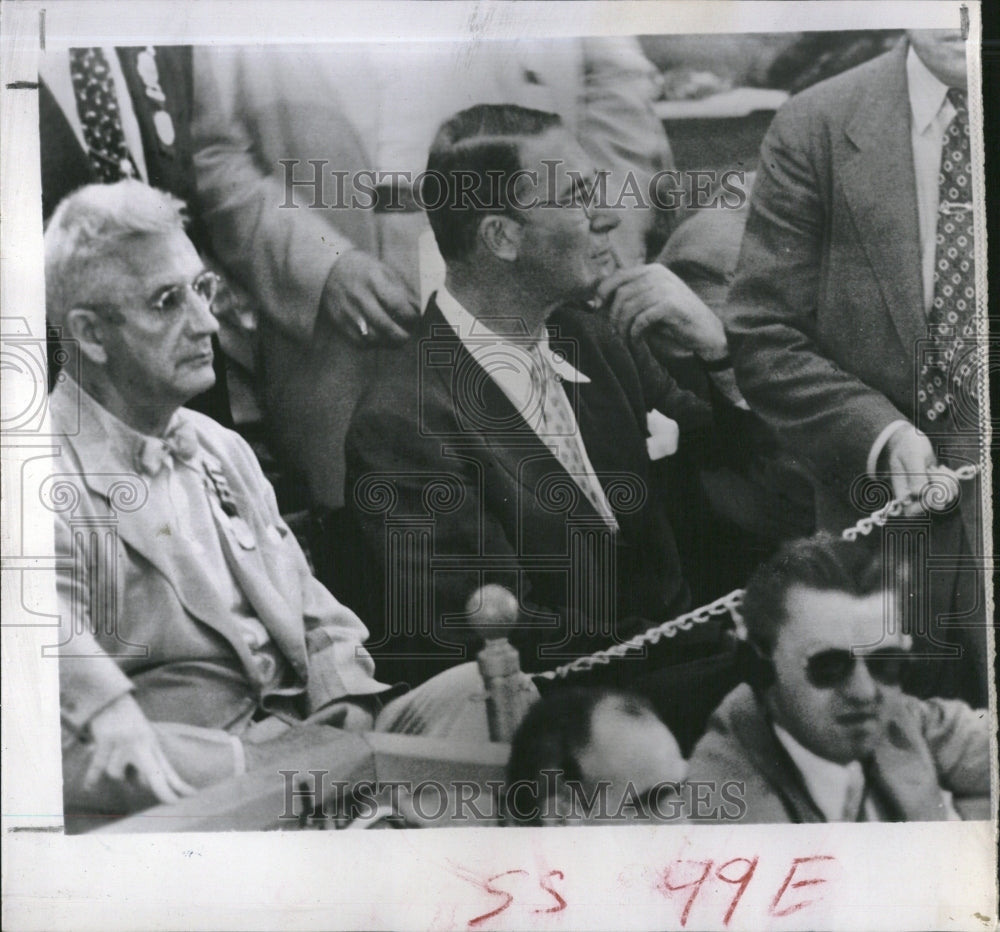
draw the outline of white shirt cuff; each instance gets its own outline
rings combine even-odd
[[[874,478],[877,468],[878,461],[881,454],[890,437],[898,430],[902,427],[909,426],[909,422],[905,420],[900,419],[890,423],[883,429],[874,442],[868,455],[866,466],[866,472],[869,477]]]

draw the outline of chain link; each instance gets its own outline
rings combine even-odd
[[[656,645],[661,639],[675,637],[680,631],[688,631],[696,624],[704,623],[717,616],[728,614],[732,616],[740,629],[743,625],[738,610],[742,603],[743,589],[737,589],[706,605],[656,626],[626,641],[569,662],[552,670],[531,674],[535,678],[553,680],[564,678],[573,673],[585,672],[648,646]],[[875,527],[884,527],[891,518],[899,516],[907,506],[924,499],[930,489],[936,487],[937,481],[924,486],[919,493],[910,493],[901,499],[893,499],[884,506],[861,519],[853,526],[842,531],[841,538],[852,542],[863,536],[869,535]],[[969,464],[952,470],[959,480],[966,481],[975,477],[979,471],[977,466]]]

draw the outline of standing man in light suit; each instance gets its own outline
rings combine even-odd
[[[351,729],[370,729],[386,686],[373,679],[374,664],[362,645],[368,633],[356,615],[338,602],[313,578],[303,553],[276,508],[274,496],[247,444],[236,434],[181,405],[213,382],[211,338],[219,327],[210,309],[216,283],[184,232],[181,202],[136,180],[81,188],[56,209],[46,231],[47,312],[51,321],[62,326],[79,355],[80,384],[64,374],[49,400],[52,421],[60,437],[55,473],[71,508],[56,513],[56,547],[66,563],[57,574],[61,624],[60,666],[66,812],[124,812],[176,798],[254,766],[255,747],[294,723],[306,720]],[[98,549],[90,529],[110,522],[116,527],[115,552]]]
[[[987,700],[986,626],[983,579],[974,562],[984,552],[979,490],[975,483],[958,484],[950,470],[979,460],[976,344],[985,334],[977,333],[972,190],[965,43],[958,31],[913,31],[893,51],[800,93],[779,113],[766,137],[726,324],[740,387],[751,408],[774,428],[784,446],[813,472],[819,526],[838,531],[874,507],[860,488],[868,478],[887,477],[896,496],[919,492],[930,481],[943,493],[910,509],[916,516],[930,510],[927,549],[914,568],[920,574],[936,559],[967,561],[965,568],[940,568],[914,579],[914,605],[927,598],[916,620],[921,631],[914,652],[928,654],[909,685],[925,695],[959,696],[981,706]]]

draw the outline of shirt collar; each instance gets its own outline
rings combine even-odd
[[[848,795],[853,785],[863,786],[864,776],[860,762],[856,761],[843,765],[822,758],[806,748],[776,722],[773,727],[776,736],[789,755],[802,776],[809,794],[827,820],[831,822],[842,821]]]
[[[71,388],[79,398],[81,431],[74,441],[76,447],[92,448],[95,453],[99,452],[103,468],[111,467],[126,473],[136,472],[136,460],[140,452],[149,441],[159,439],[138,431],[122,421],[104,407],[90,394],[67,374],[66,376]],[[184,408],[174,412],[168,424],[167,433],[185,420]]]
[[[928,70],[911,45],[907,54],[906,67],[908,91],[914,128],[918,134],[924,133],[930,126],[945,104],[949,88]]]
[[[528,342],[527,338],[510,338],[497,334],[485,322],[471,314],[445,287],[441,286],[434,297],[440,311],[466,348],[475,357],[482,351],[485,341],[493,349],[499,344],[517,348],[523,352]],[[568,362],[562,353],[555,353],[551,350],[547,331],[543,330],[542,336],[535,342],[539,349],[559,377],[571,383],[588,384],[591,380]],[[490,370],[490,375],[503,387],[503,382],[512,375],[519,378],[519,373],[511,369],[498,367]]]

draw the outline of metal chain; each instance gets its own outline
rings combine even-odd
[[[669,638],[720,615],[731,614],[740,625],[739,607],[742,603],[743,589],[737,589],[706,605],[656,626],[626,641],[569,662],[552,670],[530,674],[535,678],[554,680],[579,672],[585,672],[647,646],[655,645],[664,638]],[[907,506],[923,499],[937,483],[929,483],[918,493],[910,493],[902,498],[894,499],[841,533],[842,539],[853,542],[860,536],[868,536],[875,527],[884,527],[891,518],[899,516]],[[978,466],[966,465],[952,471],[960,481],[968,481],[978,474]]]

